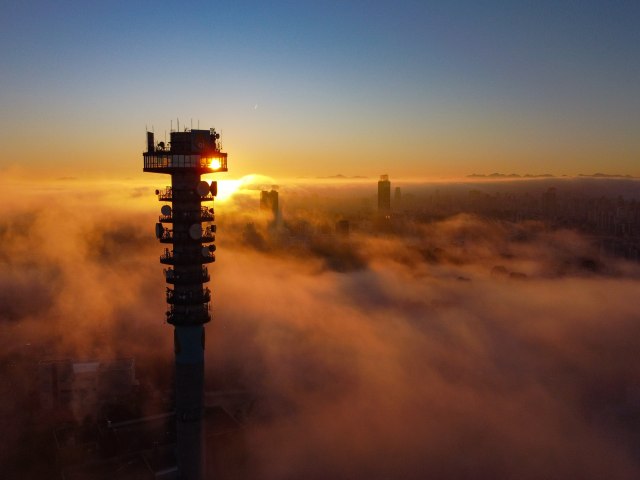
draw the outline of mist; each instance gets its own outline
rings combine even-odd
[[[640,466],[640,373],[636,367],[640,338],[640,321],[633,300],[640,295],[639,265],[602,255],[584,235],[572,230],[550,230],[541,222],[512,223],[463,214],[420,225],[401,235],[354,232],[347,237],[319,234],[304,244],[284,247],[267,227],[249,193],[215,205],[219,220],[217,262],[210,267],[214,318],[207,328],[207,390],[242,389],[257,399],[246,423],[246,478],[280,479],[567,478],[639,478]],[[12,367],[15,358],[136,358],[141,379],[159,390],[171,388],[169,369],[173,358],[171,328],[164,323],[164,280],[158,258],[162,250],[152,234],[159,208],[152,189],[126,186],[65,187],[31,194],[20,203],[9,200],[14,192],[5,190],[10,207],[0,223],[0,343],[5,383],[0,394],[0,419],[7,436],[0,453],[0,464],[10,473],[28,478],[29,439],[36,426],[24,418],[38,406],[23,408],[34,389],[29,373]],[[310,186],[289,203],[290,221],[333,224],[338,216],[336,202],[356,211],[368,193],[356,188],[350,197],[318,208],[313,200],[329,195]],[[246,224],[252,222],[264,241],[259,249],[242,235]]]

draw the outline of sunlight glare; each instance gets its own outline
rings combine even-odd
[[[274,183],[274,180],[269,177],[257,174],[248,174],[239,179],[231,179],[217,180],[218,184],[218,193],[216,197],[216,200],[223,202],[230,200],[235,195],[250,195],[254,193],[256,189],[256,185],[270,185]],[[207,178],[206,181],[210,184],[212,180]]]
[[[215,199],[223,202],[227,200],[235,193],[239,190],[242,185],[242,179],[235,180],[218,180],[218,193]]]

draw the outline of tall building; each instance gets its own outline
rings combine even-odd
[[[280,227],[281,223],[279,200],[279,195],[277,189],[277,185],[273,185],[270,191],[262,190],[260,198],[260,210],[262,211],[271,213],[271,218],[269,221],[269,228],[276,229]]]
[[[203,408],[205,324],[211,320],[210,309],[211,291],[203,285],[210,279],[206,264],[214,262],[215,240],[214,209],[201,205],[205,202],[213,201],[217,193],[217,183],[201,181],[201,174],[227,171],[227,154],[221,151],[218,132],[211,130],[172,131],[169,147],[162,142],[155,144],[153,132],[147,132],[147,150],[143,155],[145,172],[170,174],[171,186],[156,191],[159,201],[164,202],[156,229],[156,235],[161,243],[172,245],[160,257],[160,263],[171,266],[165,270],[166,280],[173,288],[167,288],[166,297],[169,306],[166,316],[166,321],[174,326],[176,425],[179,479],[200,480],[204,477],[203,444]]]
[[[378,211],[386,212],[390,210],[391,206],[391,184],[389,180],[388,175],[381,175],[378,184]]]
[[[271,211],[275,220],[276,216],[277,217],[279,209],[279,199],[278,192],[273,186],[271,191],[267,191],[265,190],[261,191],[260,204],[260,210],[265,211]]]
[[[394,194],[394,208],[400,208],[401,206],[402,199],[401,188],[399,187],[395,187]]]

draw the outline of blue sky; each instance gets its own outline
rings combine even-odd
[[[0,21],[0,73],[1,139],[6,146],[0,165],[47,169],[47,159],[56,159],[56,171],[129,175],[139,171],[144,127],[153,125],[160,138],[178,116],[182,125],[217,126],[238,174],[261,173],[277,176],[389,173],[407,177],[450,176],[497,171],[568,174],[601,171],[640,174],[640,28],[640,1],[496,2],[451,1],[243,2],[26,2],[5,3]]]

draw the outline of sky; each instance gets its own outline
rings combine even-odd
[[[396,178],[445,178],[490,172],[570,175],[599,172],[640,175],[640,28],[640,3],[634,0],[601,2],[591,1],[349,1],[83,2],[3,1],[0,19],[0,170],[6,173],[39,178],[80,177],[141,178],[145,128],[153,129],[160,140],[171,127],[217,127],[230,158],[228,179],[258,173],[276,178],[316,177],[339,174],[374,177],[385,172]]]

